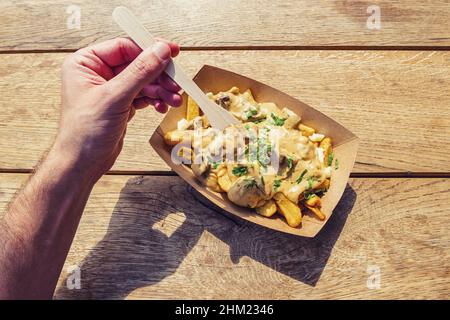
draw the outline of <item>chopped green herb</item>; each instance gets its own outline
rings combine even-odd
[[[247,124],[243,127],[247,130],[251,129],[249,128],[251,127]]]
[[[255,109],[250,109],[246,112],[245,116],[246,114],[247,119],[252,117],[258,113],[259,112]]]
[[[288,169],[291,169],[293,165],[293,160],[289,155],[287,158],[287,163]]]
[[[257,124],[262,122],[266,119],[264,118],[260,118],[262,119],[257,119],[251,121],[256,124]]]
[[[307,188],[305,189],[309,190],[312,189],[313,183],[316,179],[315,177],[309,177],[307,181],[308,183]]]
[[[213,169],[217,169],[217,168],[221,162],[221,161],[214,162],[214,161],[211,156],[208,155],[207,157],[208,163],[210,163]]]
[[[274,185],[273,183],[274,189],[275,190],[277,190],[281,185],[281,180],[277,179],[275,180],[274,181]]]
[[[281,118],[277,116],[273,113],[271,113],[271,116],[274,121],[274,124],[277,126],[283,126],[285,121],[287,120],[285,118]]]
[[[305,190],[305,196],[306,200],[308,200],[314,196],[317,196],[321,198],[327,191],[326,189],[322,188],[319,189],[311,190]]]
[[[300,184],[304,177],[307,172],[307,169],[304,169],[304,170],[296,181],[297,184]]]
[[[239,177],[247,174],[248,173],[248,169],[247,167],[239,166],[232,169],[233,176],[234,175]]]
[[[264,187],[265,183],[264,178],[265,177],[261,176],[261,183]]]
[[[308,200],[315,196],[316,194],[312,192],[308,193],[305,195],[306,200]]]
[[[339,169],[339,163],[338,159],[335,159],[335,170]]]
[[[331,166],[333,161],[334,155],[334,153],[330,153],[328,156],[327,163],[328,166]]]

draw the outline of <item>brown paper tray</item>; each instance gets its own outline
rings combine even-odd
[[[227,199],[226,194],[216,193],[205,188],[195,177],[189,168],[183,165],[177,165],[171,162],[171,147],[165,144],[163,137],[166,132],[176,129],[178,120],[186,116],[186,98],[180,108],[171,108],[159,126],[150,139],[150,144],[167,164],[181,177],[207,199],[222,209],[241,218],[272,229],[300,236],[313,237],[318,233],[329,219],[341,197],[344,191],[355,161],[359,139],[351,132],[335,121],[315,109],[284,93],[262,83],[235,73],[205,64],[193,79],[204,92],[212,92],[225,91],[234,86],[238,87],[241,92],[250,88],[257,102],[275,102],[280,108],[287,107],[302,117],[303,123],[314,128],[319,132],[332,138],[335,157],[339,162],[338,170],[333,169],[330,188],[322,199],[322,210],[327,217],[326,221],[321,221],[312,216],[304,215],[301,228],[290,228],[279,214],[274,218],[261,217],[252,210],[234,205]]]

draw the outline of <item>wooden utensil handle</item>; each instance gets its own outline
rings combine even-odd
[[[155,38],[150,34],[140,22],[127,7],[119,6],[113,12],[113,17],[118,24],[132,39],[135,42],[143,49],[150,47],[156,42]],[[192,86],[193,82],[178,65],[176,65],[172,60],[164,71],[174,80],[190,95],[195,99],[198,94],[204,95],[197,85]]]
[[[194,99],[197,103],[209,120],[212,125],[221,129],[225,127],[229,124],[235,123],[238,121],[226,111],[222,110],[208,99],[203,92],[187,74],[172,60],[171,60],[165,70],[168,75],[183,88],[186,93]],[[155,43],[155,39],[145,28],[129,9],[120,5],[113,12],[113,17],[116,23],[143,49],[147,48]]]

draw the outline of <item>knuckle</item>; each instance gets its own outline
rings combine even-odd
[[[144,78],[154,71],[155,67],[155,63],[154,63],[153,59],[146,59],[142,56],[138,56],[134,61],[133,66],[133,71],[137,77],[142,78]]]
[[[83,63],[85,60],[86,49],[80,49],[75,52],[66,56],[66,57],[63,62],[63,67],[66,68],[75,65],[83,64]]]

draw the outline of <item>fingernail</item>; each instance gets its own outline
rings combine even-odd
[[[157,57],[163,61],[169,59],[171,55],[171,51],[169,46],[166,43],[162,42],[156,42],[153,46],[152,48],[153,52]]]

